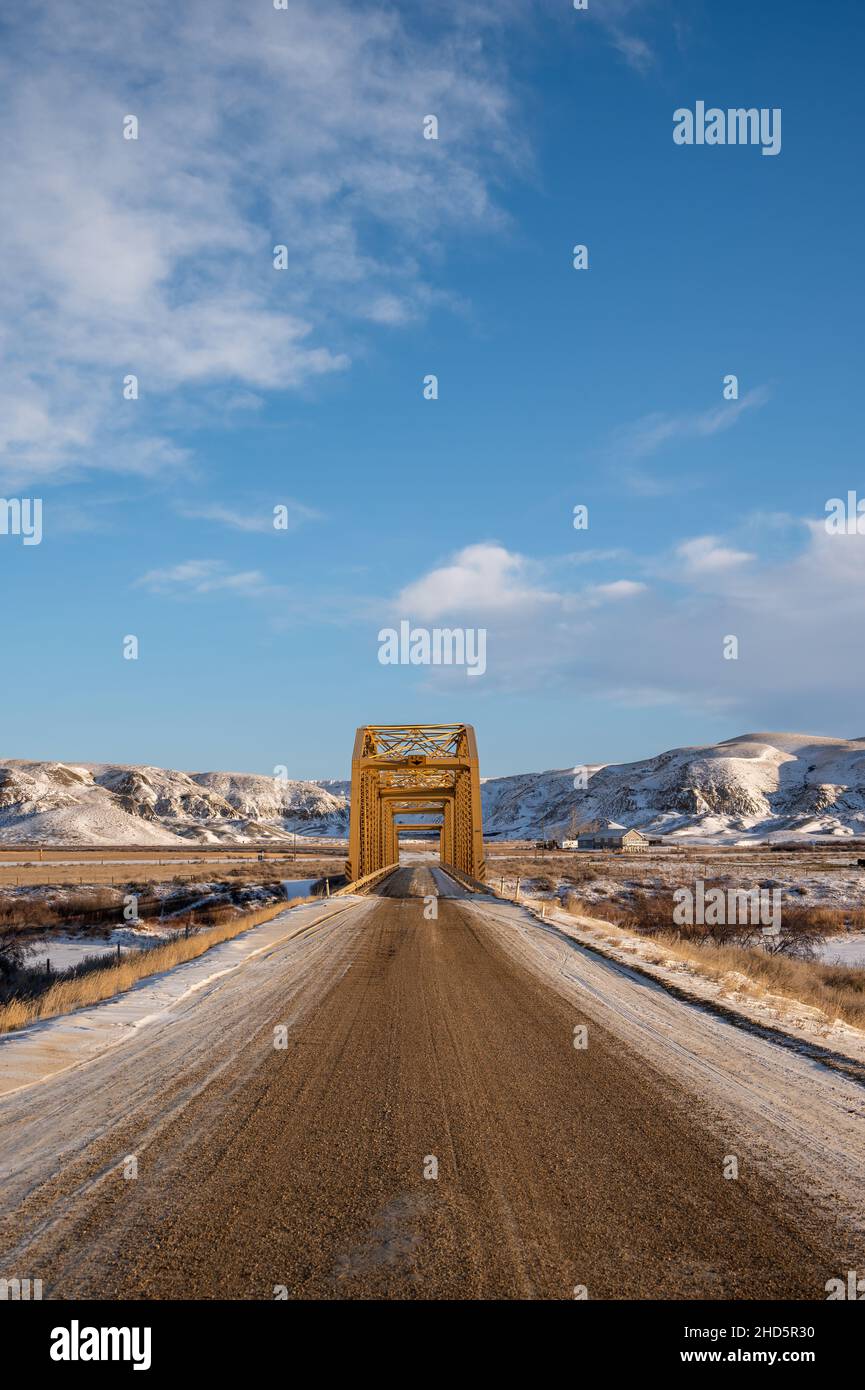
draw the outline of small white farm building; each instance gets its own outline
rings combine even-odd
[[[577,842],[571,841],[563,842],[563,848],[573,848],[595,850],[641,852],[649,848],[649,840],[642,832],[612,822],[579,836]]]

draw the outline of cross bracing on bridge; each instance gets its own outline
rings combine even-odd
[[[483,879],[484,868],[478,757],[474,729],[467,724],[362,726],[357,731],[352,762],[351,818],[347,874],[351,882],[399,861],[398,838],[407,828],[398,818],[422,812],[440,814],[440,859],[476,879]]]
[[[366,731],[374,734],[376,758],[384,758],[396,761],[403,761],[414,756],[425,758],[443,754],[456,758],[460,756],[460,744],[463,731],[470,726],[456,724],[444,725],[424,725],[366,726]]]

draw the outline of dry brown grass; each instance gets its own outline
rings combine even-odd
[[[757,999],[777,995],[821,1011],[831,1023],[837,1019],[856,1028],[865,1030],[865,968],[825,964],[780,954],[770,954],[758,947],[716,943],[707,937],[689,939],[673,930],[656,930],[642,940],[656,944],[659,949],[646,955],[647,963],[658,965],[671,956],[688,964],[704,977],[724,985],[726,977],[734,974],[745,978],[735,980],[735,986]],[[625,908],[609,903],[586,904],[575,893],[567,897],[566,910],[572,914],[601,920],[622,933],[613,932],[605,939],[619,945],[627,934],[634,934],[634,915]],[[818,909],[824,928],[836,925],[837,915],[833,909]]]
[[[653,938],[663,943],[667,951],[695,966],[700,973],[720,982],[729,974],[735,972],[745,976],[755,997],[776,994],[821,1010],[831,1022],[838,1019],[856,1028],[865,1029],[865,968],[831,965],[779,955],[770,955],[758,948],[707,945],[703,946],[677,938],[672,935]]]
[[[144,978],[164,971],[202,955],[212,947],[237,936],[250,928],[272,919],[289,907],[309,900],[299,898],[259,909],[188,937],[178,937],[161,946],[140,950],[122,957],[119,963],[77,978],[59,980],[43,993],[31,999],[13,999],[0,1008],[0,1034],[19,1029],[34,1021],[72,1012],[122,993]]]
[[[570,892],[565,895],[563,906],[569,914],[590,917],[608,922],[620,927],[624,927],[633,921],[633,915],[627,907],[612,900],[601,900],[594,902],[587,902],[577,893]]]
[[[502,855],[487,863],[487,881],[494,887],[498,886],[503,877],[507,883],[513,883],[518,876],[523,883],[530,880],[539,886],[543,883],[549,886],[541,891],[551,891],[558,882],[574,884],[590,881],[597,876],[596,868],[581,860],[574,854],[559,854],[544,852],[536,856],[514,857]]]

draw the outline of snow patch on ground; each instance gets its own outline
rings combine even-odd
[[[818,954],[821,962],[827,964],[837,964],[852,967],[865,968],[865,932],[850,932],[840,936],[827,937],[821,945]]]
[[[805,1042],[815,1042],[858,1062],[865,1063],[865,1033],[838,1019],[830,1019],[819,1009],[786,996],[763,992],[754,994],[755,984],[744,973],[729,971],[720,980],[713,980],[702,973],[697,965],[679,958],[651,937],[643,937],[590,917],[575,917],[560,910],[548,911],[544,920],[552,922],[575,941],[595,949],[625,965],[636,965],[660,982],[684,989],[697,999],[720,1004],[753,1023],[778,1029]]]
[[[65,1015],[41,1021],[0,1037],[0,1096],[45,1079],[124,1043],[138,1030],[159,1019],[193,993],[201,991],[226,974],[352,905],[370,900],[350,896],[300,905],[209,949],[203,955],[167,971],[144,979],[123,994]]]

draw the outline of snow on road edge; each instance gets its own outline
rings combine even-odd
[[[642,937],[590,916],[576,916],[554,910],[543,919],[553,923],[576,941],[614,959],[624,965],[635,966],[663,984],[684,990],[699,1000],[722,1004],[725,1009],[742,1017],[743,1021],[777,1029],[802,1042],[818,1043],[856,1062],[865,1063],[865,1032],[839,1019],[832,1020],[822,1010],[786,995],[749,992],[747,977],[731,971],[718,981],[704,975],[696,965],[678,957],[652,938]]]
[[[139,1030],[165,1015],[176,1004],[290,938],[364,900],[348,896],[323,904],[320,900],[289,909],[265,923],[253,927],[209,949],[200,956],[142,980],[123,993],[78,1010],[33,1023],[20,1030],[0,1036],[0,1096],[8,1095],[74,1067],[132,1038]]]

